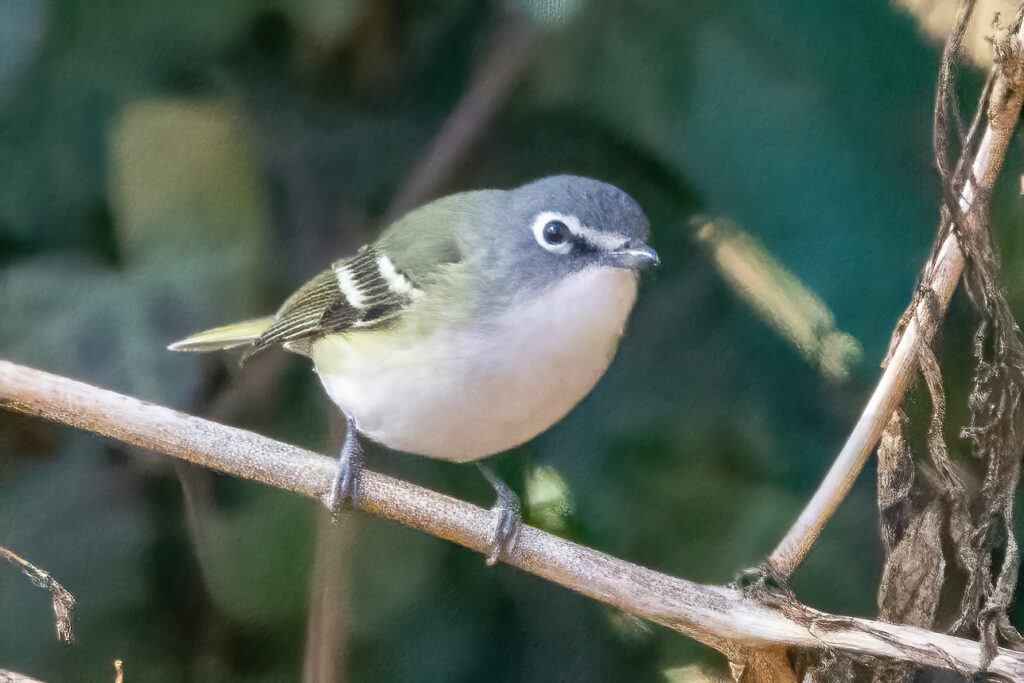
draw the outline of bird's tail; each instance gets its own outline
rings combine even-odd
[[[208,352],[229,349],[249,344],[259,338],[262,333],[272,324],[274,316],[267,316],[211,329],[195,334],[168,346],[168,350],[184,352]]]

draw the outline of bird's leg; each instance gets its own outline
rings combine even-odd
[[[357,505],[361,494],[362,476],[365,458],[354,420],[346,414],[346,434],[339,458],[331,488],[324,502],[326,506],[331,512],[337,518],[346,502]]]
[[[496,494],[496,500],[490,511],[496,516],[495,524],[488,541],[490,548],[490,554],[486,560],[487,564],[492,566],[500,560],[508,557],[515,544],[522,522],[520,510],[520,501],[514,492],[487,466],[478,463],[480,470],[494,489]]]

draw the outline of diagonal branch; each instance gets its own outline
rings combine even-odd
[[[825,524],[848,493],[902,398],[916,369],[921,345],[934,335],[964,269],[965,260],[953,225],[943,226],[947,236],[938,251],[925,266],[923,282],[924,296],[920,297],[875,389],[850,435],[823,481],[794,524],[769,557],[770,566],[782,579],[791,576],[807,554]],[[1008,54],[1001,64],[993,67],[994,79],[991,89],[986,88],[988,124],[972,160],[968,157],[961,161],[962,167],[971,167],[971,176],[965,180],[958,199],[959,209],[965,215],[980,209],[987,199],[1003,164],[1008,146],[1019,118],[1024,92],[1019,83],[1024,67],[1021,44],[1024,34],[1024,26],[1018,17],[1017,30],[1010,36]]]
[[[769,605],[749,598],[737,589],[699,584],[655,572],[524,525],[508,564],[600,601],[662,624],[722,651],[735,662],[746,662],[746,652],[763,652],[785,648],[830,649],[865,658],[884,658],[965,673],[978,672],[981,651],[975,642],[922,629],[825,614],[785,598],[772,598]],[[335,460],[240,429],[221,425],[86,384],[0,360],[0,407],[69,425],[230,474],[319,500],[330,489]],[[359,509],[487,554],[493,521],[488,510],[367,470]],[[1024,678],[1024,654],[999,648],[987,671],[1014,681]]]
[[[423,202],[436,196],[448,183],[470,152],[485,136],[501,106],[519,82],[534,52],[538,29],[516,12],[504,11],[493,35],[488,53],[476,69],[462,97],[424,153],[410,172],[404,185],[390,207],[389,214],[392,219]]]

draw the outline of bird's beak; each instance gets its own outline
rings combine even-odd
[[[627,244],[620,248],[608,253],[609,264],[616,267],[635,270],[641,270],[652,265],[660,265],[660,260],[656,251],[645,244],[641,243],[637,245]]]

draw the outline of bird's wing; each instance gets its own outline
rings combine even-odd
[[[414,299],[422,293],[394,265],[387,255],[372,247],[364,247],[352,258],[335,263],[331,268],[316,276],[285,301],[272,322],[253,342],[246,354],[246,358],[271,346],[281,344],[290,350],[308,355],[311,343],[322,336],[343,332],[350,329],[372,326],[394,318]]]

